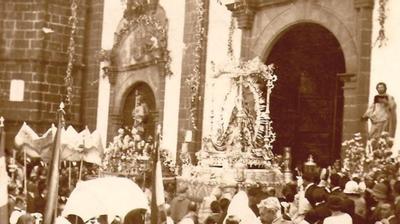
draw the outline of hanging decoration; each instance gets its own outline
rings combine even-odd
[[[375,46],[377,42],[379,43],[378,47],[380,48],[381,47],[384,45],[386,45],[387,39],[385,32],[385,22],[387,18],[386,12],[387,1],[389,0],[378,0],[379,7],[378,10],[378,17],[379,27],[378,36],[375,42]]]
[[[229,58],[233,58],[234,57],[233,46],[233,36],[235,28],[235,23],[234,18],[235,17],[231,16],[230,25],[229,27],[228,40],[227,48],[228,50],[227,54]]]
[[[69,19],[69,24],[71,25],[71,29],[70,38],[68,49],[68,62],[67,66],[66,75],[64,79],[66,88],[66,102],[67,106],[72,104],[73,92],[73,79],[72,75],[73,69],[73,65],[75,61],[75,49],[76,47],[75,36],[77,28],[78,20],[78,10],[79,0],[72,0],[71,7],[71,15]]]
[[[201,69],[200,69],[202,57],[203,50],[203,44],[205,33],[204,21],[205,19],[205,11],[204,4],[202,0],[195,0],[196,8],[196,20],[194,28],[194,53],[193,57],[194,59],[194,63],[193,68],[188,77],[186,81],[190,89],[190,121],[192,125],[193,129],[197,130],[197,121],[198,107],[197,109],[199,99],[200,85]]]

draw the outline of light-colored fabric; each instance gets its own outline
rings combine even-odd
[[[162,172],[161,163],[158,159],[156,166],[156,173],[155,171],[156,176],[155,180],[156,184],[156,190],[155,188],[156,194],[156,200],[157,206],[159,206],[165,204],[164,188],[163,181]]]
[[[353,224],[351,216],[349,214],[340,212],[336,212],[331,215],[331,216],[324,219],[323,224]]]
[[[298,214],[301,215],[305,214],[306,213],[312,209],[312,207],[310,203],[306,197],[305,196],[305,191],[299,191],[298,194],[298,206],[297,204],[298,210]]]
[[[261,224],[260,220],[258,219],[254,213],[250,208],[248,204],[249,204],[249,200],[247,194],[243,191],[239,191],[232,199],[227,211],[227,215],[226,217],[228,217],[232,215],[237,217],[241,220],[240,224]],[[227,222],[226,221],[226,218],[225,219],[223,223]]]
[[[25,214],[27,213],[23,210],[17,209],[15,210],[11,213],[10,218],[9,220],[10,224],[16,224],[20,216],[24,215]]]
[[[189,218],[185,218],[181,220],[178,224],[194,224],[194,221],[191,219]]]

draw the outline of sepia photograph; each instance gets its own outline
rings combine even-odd
[[[400,0],[0,0],[0,224],[400,224],[400,132],[397,128],[397,104],[400,100]]]

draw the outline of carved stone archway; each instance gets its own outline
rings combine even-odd
[[[146,85],[151,92],[155,99],[154,106],[151,116],[151,119],[156,125],[162,118],[164,103],[165,75],[168,74],[168,63],[169,57],[167,49],[167,21],[165,11],[159,6],[150,4],[139,9],[127,8],[115,34],[113,50],[111,50],[110,65],[107,69],[111,84],[109,129],[108,136],[110,140],[116,134],[118,130],[128,118],[124,118],[124,108],[127,97],[131,95],[132,89],[136,86],[140,84]]]
[[[374,4],[374,0],[363,0],[343,1],[339,0],[323,1],[295,0],[246,0],[228,4],[227,8],[233,12],[233,16],[237,18],[238,26],[242,31],[242,37],[241,56],[245,59],[249,59],[257,56],[263,59],[267,59],[272,48],[288,28],[303,23],[313,23],[324,27],[332,33],[338,41],[344,56],[345,68],[345,72],[336,75],[344,82],[343,90],[344,94],[343,125],[342,139],[349,139],[356,131],[366,135],[366,126],[360,121],[360,117],[366,108],[368,104],[370,73],[371,36],[372,24],[372,13]]]

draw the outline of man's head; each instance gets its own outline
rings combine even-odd
[[[26,206],[26,204],[23,198],[18,196],[17,198],[16,196],[15,205],[15,206],[21,209],[24,209]]]
[[[197,210],[197,204],[195,202],[191,201],[188,206],[188,210],[194,212],[198,211]]]
[[[270,224],[277,218],[281,215],[281,207],[278,198],[274,197],[268,197],[260,202],[260,204],[258,204],[258,206],[260,214],[260,219],[263,224]]]
[[[219,213],[221,210],[220,203],[217,201],[212,201],[210,205],[210,208],[213,213]]]
[[[385,94],[387,90],[387,87],[385,83],[383,82],[379,82],[378,84],[377,82],[376,89],[379,94]]]

